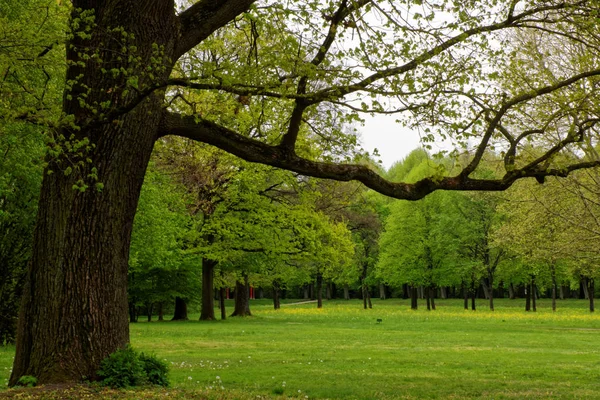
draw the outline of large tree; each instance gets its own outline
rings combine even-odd
[[[20,314],[16,355],[10,385],[24,375],[35,375],[41,383],[94,379],[100,360],[129,341],[127,310],[127,265],[132,225],[143,178],[156,139],[174,134],[214,145],[245,159],[324,178],[361,181],[374,190],[395,198],[418,199],[435,190],[504,190],[521,177],[563,176],[576,169],[597,165],[599,161],[575,161],[567,165],[554,165],[552,156],[586,137],[597,121],[586,106],[584,114],[575,108],[557,116],[550,111],[522,125],[524,103],[543,100],[551,109],[554,92],[577,98],[577,92],[568,91],[571,85],[582,84],[596,92],[599,66],[567,72],[557,80],[541,76],[527,76],[527,84],[500,87],[497,72],[511,56],[500,47],[510,37],[501,33],[508,29],[543,29],[545,37],[563,36],[594,47],[596,11],[596,1],[519,2],[515,1],[443,2],[354,0],[308,1],[286,8],[277,2],[246,0],[199,0],[178,14],[175,0],[73,0],[65,49],[67,69],[61,116],[47,131],[52,141],[43,180],[32,253]],[[335,163],[346,159],[335,155],[352,147],[357,137],[343,128],[348,121],[357,121],[359,112],[405,113],[397,117],[412,126],[436,127],[464,144],[477,143],[470,163],[457,176],[426,178],[412,184],[387,182],[367,166]],[[232,112],[201,113],[172,102],[176,86],[214,92],[216,101],[229,92]],[[522,165],[517,157],[524,139],[544,135],[549,116],[559,120],[566,127],[541,157]],[[501,140],[508,149],[502,178],[486,180],[470,178],[488,145]],[[212,33],[222,29],[244,29],[248,47],[221,41]],[[47,110],[40,106],[39,112],[28,110],[11,118],[41,123]],[[260,108],[287,114],[285,125],[272,125]],[[319,146],[331,155],[315,160],[306,136],[321,140]],[[195,47],[212,44],[215,50],[199,63],[187,63],[200,53]],[[237,120],[256,116],[252,129],[238,130]],[[40,46],[40,54],[62,49],[51,41]],[[263,135],[265,129],[281,131],[280,136]],[[315,115],[326,116],[325,123],[313,123]],[[263,41],[276,34],[280,41]]]

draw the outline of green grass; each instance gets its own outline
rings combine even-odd
[[[301,305],[285,305],[276,312],[268,301],[253,301],[251,307],[255,316],[250,318],[230,318],[225,321],[199,322],[194,314],[190,322],[142,322],[131,325],[131,342],[136,349],[154,353],[169,362],[174,396],[209,398],[280,398],[401,399],[434,398],[445,399],[600,398],[600,317],[587,312],[585,300],[560,300],[556,314],[551,312],[548,301],[539,301],[537,313],[523,311],[523,301],[497,300],[495,313],[488,311],[484,300],[478,303],[479,311],[464,311],[460,300],[439,300],[436,311],[411,311],[406,300],[375,301],[373,310],[363,310],[360,301],[328,301],[320,311],[314,303]],[[8,376],[15,348],[0,348],[0,378],[3,382]]]

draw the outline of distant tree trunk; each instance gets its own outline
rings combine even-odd
[[[349,287],[349,285],[348,284],[344,284],[344,299],[346,300],[350,300]]]
[[[537,289],[534,276],[532,276],[531,283],[531,293],[532,305],[532,309],[535,313],[537,311],[536,306]]]
[[[435,295],[436,289],[434,285],[431,285],[429,289],[430,295],[431,307],[432,311],[436,309],[435,304]]]
[[[174,315],[172,319],[172,321],[181,320],[188,320],[187,304],[185,299],[184,299],[180,297],[176,297],[175,300],[175,308]]]
[[[589,278],[588,281],[589,304],[589,308],[590,312],[594,312],[595,310],[594,302],[595,288],[595,282],[593,278]]]
[[[489,291],[488,295],[489,303],[489,307],[491,311],[494,311],[494,306],[493,285],[493,280],[494,276],[493,272],[489,267],[488,269],[488,275]]]
[[[580,284],[581,290],[583,293],[583,298],[585,299],[589,299],[588,280],[588,278],[584,276],[581,276]]]
[[[430,294],[429,286],[428,288],[427,286],[424,290],[425,297],[426,301],[427,311],[431,311]]]
[[[516,298],[513,283],[510,283],[508,288],[509,292],[509,298],[510,300],[514,300]]]
[[[441,299],[447,299],[448,297],[448,288],[445,286],[441,286],[440,289],[440,295]]]
[[[322,274],[317,272],[316,283],[317,308],[322,308]]]
[[[490,297],[490,288],[488,285],[488,284],[484,278],[483,277],[480,281],[481,289],[482,287],[485,299],[489,299]]]
[[[231,315],[231,317],[238,316],[251,316],[249,304],[249,288],[248,277],[247,273],[243,273],[243,282],[238,280],[236,282],[235,296],[234,305],[234,311]]]
[[[382,300],[386,300],[386,288],[384,284],[382,283],[380,283],[379,287],[380,295],[380,299]]]
[[[147,321],[150,322],[152,321],[153,309],[153,304],[152,302],[148,302],[146,306],[147,314]]]
[[[333,282],[330,283],[331,288],[330,291],[331,299],[336,299],[337,294],[337,288],[335,283]]]
[[[372,305],[370,292],[369,291],[367,287],[367,296],[368,308],[371,309],[372,309]]]
[[[137,315],[135,303],[132,301],[133,302],[129,302],[129,317],[130,323],[134,323],[137,322]]]
[[[474,279],[471,283],[471,308],[474,312],[476,309],[476,303],[477,291],[478,287],[476,286],[476,282]]]
[[[158,321],[164,321],[164,304],[162,301],[158,303]]]
[[[559,298],[562,300],[564,300],[565,296],[565,287],[562,283],[559,288]]]
[[[551,263],[551,272],[552,286],[551,290],[552,294],[552,311],[554,312],[556,311],[556,307],[557,287],[556,278],[555,263],[553,260]]]
[[[461,285],[462,287],[463,296],[464,300],[464,309],[467,310],[469,309],[469,302],[468,289],[466,283],[463,281]]]
[[[531,293],[530,284],[528,284],[526,285],[525,286],[526,304],[525,309],[526,311],[530,311],[531,309]]]
[[[418,294],[418,289],[416,286],[412,286],[410,287],[411,301],[411,309],[413,310],[417,310],[418,308],[418,298],[417,300]]]
[[[407,285],[406,283],[402,285],[402,299],[407,299],[411,297],[411,290],[408,284]]]
[[[219,300],[220,306],[221,320],[225,320],[226,318],[225,300],[226,296],[226,288],[221,286],[220,291]]]
[[[201,311],[200,320],[215,320],[214,307],[214,298],[215,294],[214,289],[214,269],[217,264],[216,261],[203,258],[202,261],[202,292]]]
[[[303,298],[306,300],[310,299],[310,290],[309,285],[304,285],[303,290],[304,294]]]
[[[280,309],[280,283],[278,279],[274,279],[272,283],[273,287],[273,301],[274,309],[276,310]]]

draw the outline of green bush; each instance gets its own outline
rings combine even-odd
[[[147,380],[146,374],[144,370],[144,365],[139,356],[129,344],[124,348],[118,350],[111,354],[101,362],[100,369],[97,374],[101,379],[102,384],[116,388],[126,388],[126,387],[143,385]]]
[[[140,386],[149,383],[168,387],[169,383],[167,376],[168,372],[168,365],[153,355],[147,355],[137,353],[129,344],[125,348],[118,350],[110,355],[102,361],[98,375],[101,379],[101,383],[106,386],[117,388],[125,388],[133,386]]]
[[[146,355],[142,352],[139,357],[143,364],[143,368],[146,374],[149,383],[166,387],[169,386],[169,381],[167,376],[168,372],[168,366],[166,362],[159,360],[156,356],[152,355]]]
[[[28,387],[32,387],[36,386],[37,382],[37,378],[33,376],[25,375],[20,378],[19,379],[16,385],[17,386]]]

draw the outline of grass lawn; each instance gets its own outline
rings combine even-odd
[[[320,311],[315,304],[284,305],[276,312],[268,300],[252,301],[251,307],[255,317],[231,318],[225,321],[199,322],[194,314],[190,322],[142,322],[131,325],[131,342],[136,349],[156,354],[170,364],[172,389],[147,392],[142,397],[161,397],[167,394],[179,398],[249,399],[266,398],[412,399],[429,398],[449,399],[600,398],[600,316],[589,314],[585,300],[559,300],[557,313],[551,313],[549,301],[540,300],[537,313],[523,311],[524,301],[496,300],[496,312],[487,311],[485,301],[481,300],[475,312],[462,310],[462,300],[437,300],[437,311],[411,311],[407,300],[390,299],[385,301],[374,300],[373,310],[363,310],[360,301],[326,301]],[[14,348],[0,348],[0,383],[8,378]],[[103,397],[140,398],[141,392],[110,392]]]

